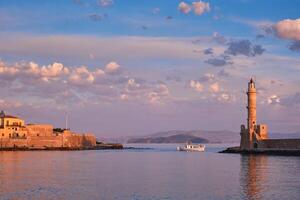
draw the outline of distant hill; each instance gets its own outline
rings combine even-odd
[[[169,136],[161,137],[154,137],[136,138],[132,138],[127,141],[127,143],[184,143],[188,142],[197,143],[209,143],[209,140],[199,137],[191,135],[183,134],[178,134]]]
[[[198,130],[172,130],[170,131],[159,132],[142,136],[129,136],[114,138],[97,138],[101,141],[107,142],[128,143],[184,143],[188,141],[196,143],[197,140],[200,143],[240,143],[240,135],[238,132],[234,132],[225,130],[214,131]],[[300,133],[269,133],[269,137],[274,139],[293,138],[300,138]]]
[[[173,131],[160,132],[148,135],[141,137],[130,137],[127,141],[127,143],[185,143],[189,141],[195,143],[232,143],[239,142],[240,137],[238,133],[233,132],[229,131],[213,131],[195,130],[189,131],[175,130],[171,130]]]

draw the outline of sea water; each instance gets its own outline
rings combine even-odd
[[[249,199],[253,200],[270,199],[274,200],[278,199],[300,199],[300,157],[268,156],[245,156],[237,154],[221,154],[217,152],[231,145],[206,145],[206,152],[176,152],[176,145],[140,145],[127,145],[138,147],[137,149],[88,151],[41,151],[19,152],[0,152],[0,199],[47,199],[78,199],[88,200],[92,199],[111,200],[169,200],[208,199],[216,200]]]

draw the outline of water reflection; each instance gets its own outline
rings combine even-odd
[[[245,199],[252,200],[258,200],[263,199],[264,189],[265,184],[266,186],[268,159],[268,157],[266,156],[261,155],[257,156],[253,155],[248,155],[250,156],[241,156],[240,180],[240,184],[242,188],[242,192]]]

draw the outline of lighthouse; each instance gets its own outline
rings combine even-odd
[[[267,126],[263,124],[259,125],[257,125],[256,110],[256,94],[257,94],[255,82],[254,83],[252,77],[248,83],[247,97],[247,127],[246,129],[245,125],[241,125],[241,139],[240,148],[244,150],[248,150],[259,147],[258,146],[258,142],[261,140],[269,138],[268,137],[267,130]]]
[[[248,92],[247,90],[248,102],[247,109],[248,113],[247,126],[249,134],[249,140],[250,144],[253,140],[253,137],[255,133],[256,129],[256,89],[255,84],[252,78],[251,78],[248,84]]]

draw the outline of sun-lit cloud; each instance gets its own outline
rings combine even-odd
[[[277,36],[284,39],[296,40],[300,40],[300,19],[296,19],[294,20],[290,19],[286,19],[281,21],[280,21],[276,23],[273,27],[275,31]]]
[[[105,72],[109,74],[115,74],[119,72],[120,72],[120,65],[116,62],[113,61],[113,62],[108,63],[105,68]]]
[[[267,103],[270,104],[276,104],[280,103],[280,98],[276,95],[272,95],[267,99]]]
[[[209,3],[203,2],[204,1],[200,1],[198,2],[193,2],[192,4],[194,9],[194,13],[197,15],[201,15],[206,12],[210,11],[210,7]]]
[[[195,1],[194,3],[193,1],[191,5],[185,2],[180,2],[178,6],[178,9],[181,13],[186,14],[190,13],[193,9],[194,14],[199,16],[206,12],[210,11],[210,7],[209,3],[208,3],[201,1]]]
[[[211,83],[210,88],[211,92],[216,93],[220,91],[220,87],[218,82],[216,82],[212,84]]]
[[[185,14],[189,13],[192,9],[190,5],[184,2],[180,2],[178,6],[178,10],[181,12]]]
[[[189,86],[193,89],[197,91],[198,92],[202,92],[204,88],[204,86],[199,82],[195,80],[190,80]]]

